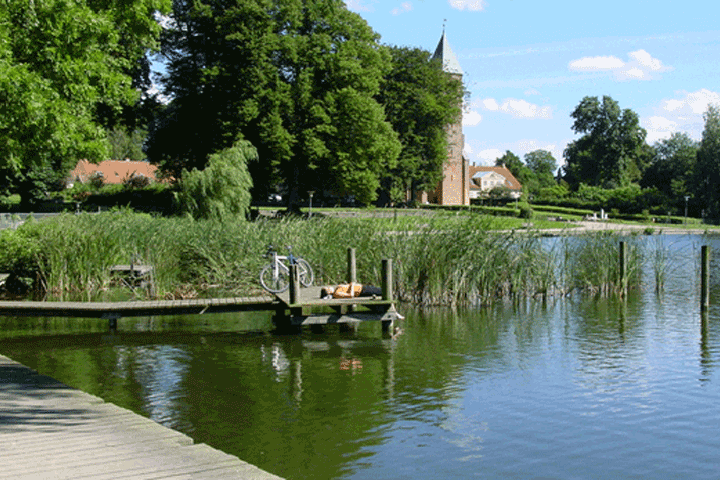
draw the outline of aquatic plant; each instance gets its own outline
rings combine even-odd
[[[194,220],[189,217],[162,218],[123,210],[97,214],[63,215],[38,222],[31,222],[3,236],[17,235],[22,241],[3,240],[4,244],[33,252],[32,256],[24,255],[22,270],[29,276],[36,276],[40,287],[55,298],[97,299],[114,284],[109,272],[112,265],[129,263],[131,258],[152,265],[155,295],[164,298],[177,298],[198,295],[252,295],[262,292],[257,275],[267,260],[261,257],[269,243],[282,252],[287,245],[310,262],[316,272],[316,284],[333,284],[347,281],[347,248],[356,249],[358,282],[379,285],[382,279],[382,258],[392,259],[394,266],[394,290],[398,299],[426,305],[466,305],[489,304],[500,299],[555,295],[576,287],[605,295],[623,288],[617,266],[619,236],[612,234],[594,234],[547,240],[535,231],[494,230],[497,220],[483,215],[417,217],[414,222],[355,218],[263,219],[253,222],[240,221]],[[635,239],[630,239],[626,282],[631,285],[639,284],[639,271],[642,254]],[[136,295],[147,296],[148,292],[136,289]]]

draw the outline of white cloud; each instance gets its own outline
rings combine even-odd
[[[482,11],[485,6],[485,0],[448,0],[449,5],[453,8],[460,10],[478,11]]]
[[[598,56],[596,57],[586,57],[576,60],[570,62],[569,66],[570,70],[577,71],[593,71],[612,70],[622,68],[626,63],[614,56]]]
[[[463,126],[474,126],[478,124],[482,121],[482,117],[479,112],[472,110],[463,113]]]
[[[701,139],[704,126],[704,114],[712,103],[720,105],[720,92],[716,92],[706,89],[702,89],[695,92],[678,91],[679,97],[663,100],[655,110],[655,114],[642,122],[643,126],[647,131],[647,142],[651,144],[662,139],[669,138],[674,132],[684,132],[697,140]]]
[[[540,95],[540,93],[537,89],[533,88],[530,88],[524,92],[525,95],[530,96]]]
[[[515,118],[520,118],[535,119],[539,118],[544,119],[552,119],[552,108],[548,106],[541,107],[521,99],[517,99],[509,98],[505,100],[500,105],[494,98],[485,98],[475,105],[489,111],[495,112],[497,111],[508,114]]]
[[[649,144],[653,144],[660,140],[669,138],[673,133],[678,131],[678,123],[665,117],[657,116],[653,116],[648,119],[644,128],[647,130],[646,142]]]
[[[636,61],[639,65],[648,69],[652,71],[661,71],[663,68],[662,64],[659,60],[655,59],[646,51],[641,49],[637,51],[629,53],[628,55],[632,60]]]
[[[482,102],[484,108],[490,111],[498,111],[500,108],[499,104],[494,99],[490,98],[482,100]]]
[[[571,71],[588,72],[600,72],[605,71],[613,73],[616,79],[620,81],[631,80],[649,80],[653,78],[653,73],[662,72],[672,69],[663,65],[661,61],[653,57],[646,51],[642,49],[628,53],[629,60],[626,62],[615,56],[606,56],[584,57],[570,62],[568,67]]]
[[[487,165],[494,166],[496,160],[504,155],[505,151],[498,149],[486,149],[479,152],[477,156],[483,164]]]
[[[365,0],[345,0],[346,5],[349,10],[357,12],[368,12],[374,10],[369,6],[364,4]]]
[[[508,99],[500,107],[501,111],[509,114],[516,118],[537,118],[548,119],[552,118],[552,112],[550,107],[540,107],[534,104],[532,104],[524,100]]]
[[[400,7],[394,8],[391,12],[392,15],[401,15],[399,14],[410,12],[413,8],[412,3],[410,2],[403,2]]]

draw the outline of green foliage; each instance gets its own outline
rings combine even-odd
[[[707,208],[708,216],[715,219],[720,218],[720,107],[712,104],[705,114],[705,125],[697,156],[697,167],[695,172],[694,185],[695,195],[703,207]]]
[[[0,272],[13,274],[17,276],[26,277],[32,277],[37,270],[37,257],[40,251],[40,244],[38,240],[38,235],[30,228],[23,225],[16,230],[12,229],[0,230]]]
[[[459,121],[464,93],[462,84],[458,79],[444,73],[438,60],[431,60],[430,52],[415,48],[387,47],[392,56],[392,68],[385,76],[377,99],[383,106],[388,120],[397,134],[402,145],[397,166],[386,173],[382,183],[388,201],[403,201],[408,189],[413,192],[434,189],[442,177],[444,163],[447,157],[447,138],[445,126]]]
[[[179,191],[176,198],[180,207],[180,211],[196,219],[212,219],[219,220],[245,217],[248,212],[250,201],[250,190],[252,183],[247,167],[247,162],[257,160],[257,152],[248,142],[240,141],[233,146],[211,156],[205,169],[201,171],[194,169],[190,172],[185,170],[179,183]]]
[[[553,188],[556,184],[554,176],[557,166],[557,162],[550,152],[545,150],[536,150],[526,154],[524,158],[527,168],[534,173],[537,180],[537,190],[531,193],[537,196],[542,188]]]
[[[532,218],[534,214],[533,210],[530,205],[526,202],[519,202],[518,204],[519,212],[519,216],[524,219],[532,219]]]
[[[536,173],[525,165],[519,157],[510,151],[508,150],[503,156],[496,159],[495,166],[505,166],[522,185],[523,193],[534,195],[539,191],[539,181]]]
[[[670,138],[659,141],[654,144],[654,155],[650,164],[644,173],[641,183],[643,187],[654,188],[665,197],[660,205],[664,210],[684,208],[684,196],[692,196],[693,177],[697,160],[697,155],[699,144],[684,133],[672,133]]]
[[[124,106],[133,103],[138,95],[131,84],[130,69],[145,56],[147,49],[152,47],[160,30],[154,18],[155,12],[169,6],[169,0],[102,1],[98,2],[63,0],[32,2],[21,0],[6,0],[0,10],[0,166],[0,190],[21,192],[26,203],[42,199],[75,164],[80,157],[99,161],[107,158],[108,145],[105,133],[98,119],[119,114]]]
[[[143,151],[143,144],[147,135],[147,131],[140,129],[136,129],[130,132],[123,128],[119,127],[115,127],[110,131],[108,135],[110,146],[110,158],[119,160],[130,159],[128,160],[139,161],[145,159],[145,155]]]
[[[37,222],[28,222],[17,229],[0,232],[0,267],[38,278],[42,287],[56,299],[98,299],[115,282],[108,272],[111,265],[128,262],[134,255],[153,266],[157,295],[166,298],[185,298],[210,292],[215,295],[252,295],[261,292],[257,274],[267,261],[262,255],[268,242],[282,249],[289,244],[314,267],[318,284],[332,284],[346,281],[346,248],[355,247],[358,259],[357,276],[362,283],[380,285],[382,275],[381,262],[384,257],[393,259],[395,290],[401,300],[430,304],[488,304],[503,298],[520,298],[541,294],[563,293],[574,287],[610,294],[617,285],[617,236],[609,234],[568,238],[546,243],[530,231],[523,234],[492,232],[491,227],[509,231],[518,219],[503,219],[482,215],[441,214],[408,221],[385,219],[334,218],[267,220],[248,222],[207,220],[196,221],[186,216],[165,218],[118,210],[100,214],[63,215]],[[630,245],[630,286],[639,284],[638,266],[642,255],[640,247]]]
[[[585,97],[570,115],[574,118],[573,131],[584,136],[570,143],[564,153],[566,162],[564,168],[564,178],[574,190],[582,183],[609,188],[614,188],[628,185],[632,182],[639,180],[651,155],[649,148],[645,143],[646,131],[640,127],[638,115],[630,109],[621,110],[617,102],[610,97],[604,96],[601,104],[597,97]]]
[[[251,165],[256,197],[261,199],[280,182],[289,189],[288,202],[295,203],[308,189],[320,192],[327,186],[339,195],[352,194],[363,200],[375,199],[380,174],[393,166],[400,148],[396,135],[385,121],[382,109],[373,98],[379,91],[381,80],[390,67],[389,53],[378,44],[378,37],[360,16],[349,11],[341,0],[239,0],[231,3],[199,0],[193,2],[175,1],[173,15],[176,27],[168,32],[163,52],[170,60],[164,83],[166,93],[174,97],[174,101],[151,129],[147,152],[149,157],[175,176],[183,170],[203,169],[210,153],[227,148],[238,138],[244,138],[257,147],[264,161]]]

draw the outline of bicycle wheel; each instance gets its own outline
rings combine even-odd
[[[263,287],[270,292],[275,293],[280,293],[288,289],[289,285],[289,277],[288,272],[281,268],[277,268],[277,275],[275,275],[275,269],[273,268],[273,264],[268,264],[261,270],[260,277],[260,282]]]
[[[312,285],[314,280],[314,273],[311,267],[307,261],[301,258],[297,258],[296,262],[298,266],[300,283],[305,287],[308,287]]]

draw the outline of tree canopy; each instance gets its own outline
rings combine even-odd
[[[402,145],[397,166],[383,179],[383,188],[390,200],[397,201],[404,197],[408,189],[412,192],[434,189],[442,178],[443,165],[447,158],[447,141],[446,126],[461,120],[464,88],[460,80],[445,73],[439,60],[431,60],[431,53],[418,48],[388,47],[392,57],[392,69],[386,75],[377,99],[383,106],[388,120],[397,134]]]
[[[21,0],[5,0],[0,11],[0,169],[4,192],[19,191],[40,196],[51,184],[60,182],[78,159],[103,160],[107,158],[108,144],[102,119],[120,113],[124,106],[133,104],[140,94],[132,86],[132,71],[148,50],[155,47],[160,30],[154,17],[155,12],[169,7],[169,0],[107,0],[103,1],[47,0],[40,2]]]
[[[643,187],[655,188],[669,199],[672,203],[676,203],[691,193],[693,176],[697,159],[698,143],[687,134],[677,132],[672,134],[670,138],[658,141],[653,145],[654,153],[650,164],[644,173],[641,183]]]
[[[720,107],[711,104],[704,116],[705,124],[697,156],[697,166],[694,181],[695,194],[701,205],[709,216],[716,219],[720,216]]]
[[[349,11],[340,0],[175,0],[172,17],[175,25],[168,33],[163,51],[169,61],[167,75],[164,80],[165,92],[174,99],[166,112],[156,123],[150,134],[148,156],[169,172],[176,173],[184,168],[203,167],[210,153],[226,147],[239,138],[248,139],[257,149],[261,160],[250,166],[259,196],[278,181],[288,186],[290,203],[309,190],[330,190],[338,194],[353,194],[366,203],[375,198],[382,173],[395,166],[401,144],[376,99],[383,77],[390,67],[390,55],[379,44],[377,35],[360,16]]]
[[[573,131],[584,136],[570,143],[564,152],[565,160],[563,177],[571,187],[576,188],[582,183],[609,188],[624,186],[640,179],[643,171],[649,159],[649,149],[645,143],[646,131],[640,127],[638,115],[630,109],[621,110],[617,102],[607,95],[603,97],[602,102],[596,97],[583,97],[583,99],[570,116],[574,118]]]

